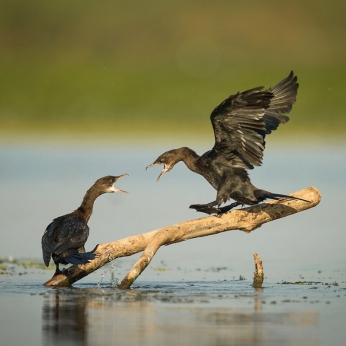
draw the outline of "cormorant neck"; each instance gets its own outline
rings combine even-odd
[[[196,162],[200,157],[196,152],[191,149],[187,147],[183,147],[178,149],[178,153],[177,157],[180,158],[179,161],[183,161],[185,164],[191,171],[199,173],[199,170],[197,165]]]
[[[93,207],[95,199],[104,193],[103,191],[97,190],[96,191],[94,187],[91,187],[86,193],[80,206],[76,211],[82,219],[83,218],[87,223],[90,218],[93,211]]]

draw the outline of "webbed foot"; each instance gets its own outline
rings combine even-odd
[[[53,276],[53,277],[60,274],[67,275],[68,273],[68,269],[64,268],[62,270],[58,269],[56,270]]]
[[[56,270],[53,276],[53,277],[57,275],[62,274],[62,271],[60,270]]]
[[[220,209],[208,204],[192,204],[194,205],[190,205],[189,208],[194,209],[198,212],[202,212],[210,215],[214,214],[218,214],[220,213]]]
[[[219,211],[219,214],[227,213],[228,212],[235,207],[236,207],[242,203],[237,202],[233,202],[235,203],[232,203],[226,206],[219,208],[218,207]]]

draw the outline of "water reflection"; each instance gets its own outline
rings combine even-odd
[[[76,345],[82,344],[103,345],[114,343],[121,345],[175,345],[179,344],[186,345],[194,344],[203,345],[262,345],[271,344],[290,345],[303,342],[312,345],[318,345],[318,313],[294,309],[290,311],[265,303],[262,290],[256,290],[253,294],[241,296],[237,294],[222,298],[211,293],[209,302],[204,296],[204,303],[172,303],[177,295],[177,291],[167,290],[138,290],[122,291],[112,288],[103,289],[61,289],[54,290],[44,299],[42,311],[42,323],[43,343],[53,345],[72,343]],[[218,301],[213,299],[219,297]]]
[[[44,343],[49,345],[54,344],[58,344],[65,341],[72,341],[77,345],[85,345],[87,340],[88,319],[87,312],[87,297],[77,297],[77,299],[68,298],[68,296],[60,294],[59,290],[56,290],[49,298],[43,301],[42,316],[42,328],[44,339]]]

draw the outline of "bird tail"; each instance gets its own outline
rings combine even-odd
[[[300,198],[292,196],[282,194],[272,193],[266,191],[262,191],[262,192],[259,198],[263,200],[266,199],[273,199],[277,200],[281,198],[285,198],[299,200],[307,202],[311,202],[310,201]]]
[[[96,257],[97,256],[93,253],[91,252],[88,252],[84,253],[73,253],[68,256],[64,258],[66,262],[76,265],[77,264],[85,264]]]

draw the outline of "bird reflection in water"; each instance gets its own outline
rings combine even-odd
[[[69,299],[67,294],[61,295],[58,288],[53,295],[43,301],[42,316],[42,337],[43,344],[52,345],[59,344],[63,341],[73,342],[74,345],[87,345],[87,332],[88,322],[87,315],[86,298],[81,296],[75,297],[73,294]]]

